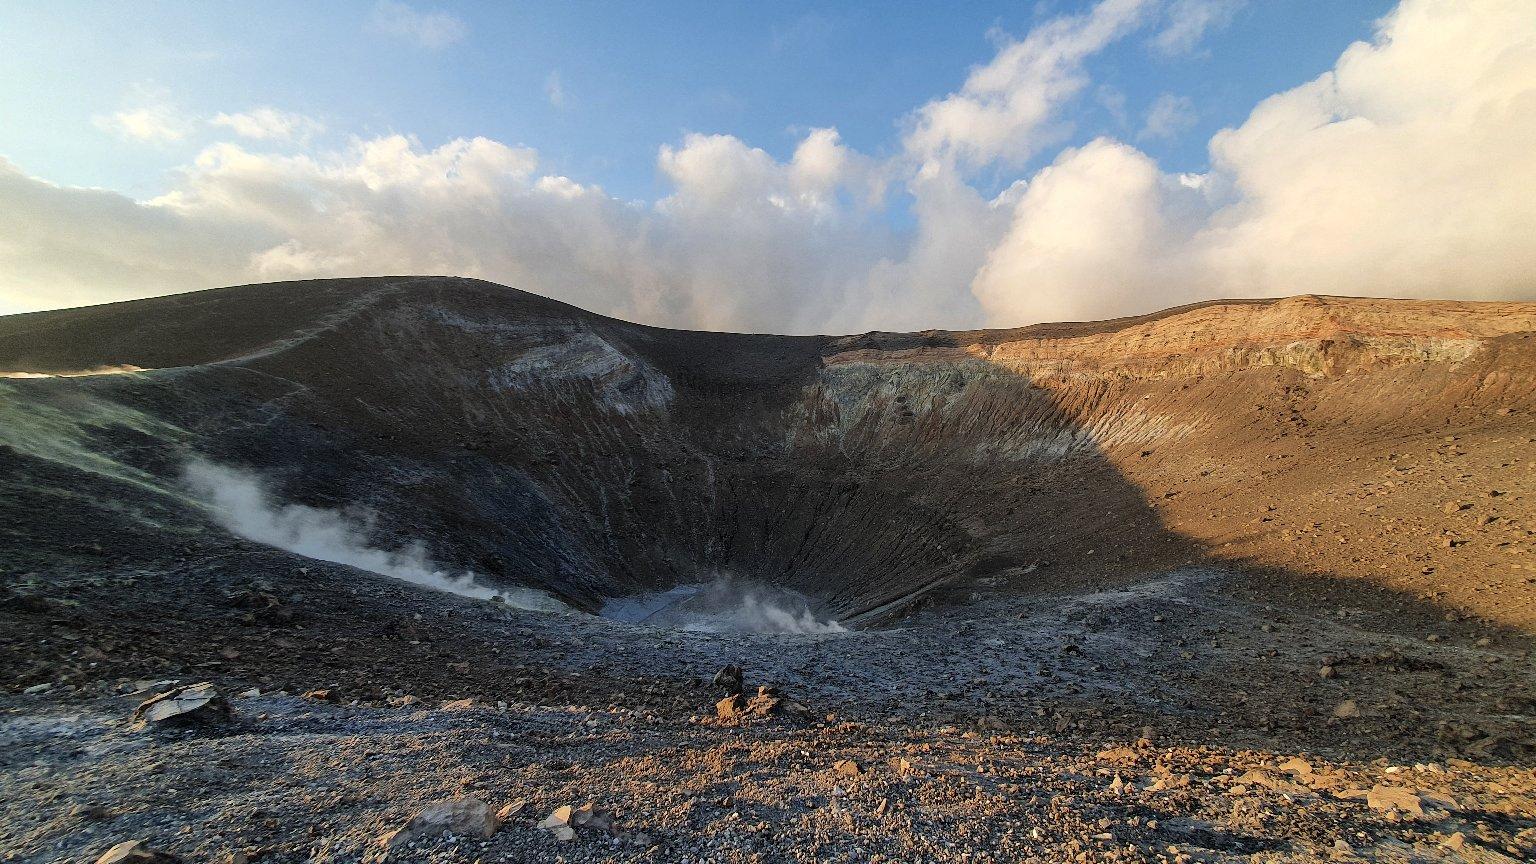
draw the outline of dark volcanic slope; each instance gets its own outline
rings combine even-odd
[[[1081,571],[1035,565],[1093,560],[1098,582],[1209,551],[1295,572],[1368,579],[1517,624],[1530,624],[1531,411],[1536,407],[1536,306],[1306,298],[1205,304],[1122,321],[971,332],[805,337],[695,333],[630,325],[491,283],[455,278],[381,278],[258,285],[0,319],[0,516],[4,566],[19,573],[131,556],[172,559],[224,536],[181,491],[181,465],[194,454],[260,473],[290,500],[329,507],[363,504],[380,514],[380,540],[422,538],[438,561],[479,571],[498,584],[540,586],[588,609],[613,596],[731,572],[812,593],[843,617],[879,616],[961,577],[1003,576],[1050,585]],[[1425,460],[1464,459],[1455,473],[1423,470]],[[1326,521],[1337,544],[1308,539]],[[130,374],[77,374],[129,367]]]

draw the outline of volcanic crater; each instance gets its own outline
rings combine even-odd
[[[1433,829],[1344,810],[1316,823],[1246,821],[1182,799],[1169,814],[1123,811],[1076,782],[1078,750],[1143,739],[1221,750],[1231,766],[1298,753],[1363,772],[1372,758],[1465,762],[1463,782],[1531,792],[1536,584],[1536,305],[1315,297],[1202,303],[1135,318],[995,330],[793,336],[689,332],[626,323],[503,286],[465,278],[389,277],[262,284],[0,319],[0,570],[4,576],[7,779],[66,802],[82,797],[80,756],[56,755],[36,718],[73,711],[66,733],[108,758],[92,782],[122,783],[142,766],[114,717],[134,682],[205,679],[259,707],[295,759],[309,744],[285,736],[300,726],[340,747],[442,731],[429,759],[389,781],[404,798],[446,789],[491,757],[468,786],[546,804],[595,793],[670,855],[726,850],[719,860],[755,860],[722,812],[675,816],[686,800],[740,799],[724,809],[772,824],[838,860],[868,860],[852,849],[947,861],[922,835],[969,838],[1004,859],[1040,838],[974,832],[948,790],[920,792],[900,826],[854,820],[852,847],[829,839],[843,818],[815,821],[827,794],[797,755],[807,740],[874,760],[921,745],[964,761],[1025,748],[1064,762],[1045,784],[1093,819],[983,783],[984,811],[1086,849],[1109,833],[1144,851],[1191,844],[1216,859],[1315,860],[1346,824],[1380,843],[1439,845]],[[718,726],[708,679],[727,662],[810,707],[814,726]],[[310,860],[290,826],[252,815],[271,806],[223,789],[218,834],[185,839],[187,855],[253,847],[278,860]],[[26,860],[62,860],[94,845],[61,810],[6,807],[3,833]],[[118,833],[170,824],[152,789],[196,782],[170,775],[116,795]],[[478,728],[438,714],[401,726],[389,713],[403,695],[496,706]],[[341,807],[316,829],[363,856],[387,804]],[[723,747],[772,767],[757,798],[720,766],[701,768],[685,755]],[[1484,843],[1518,856],[1536,850],[1528,796]],[[631,763],[661,749],[684,752],[663,793],[635,791]],[[242,732],[177,740],[180,755],[243,760]],[[487,846],[507,860],[545,860],[549,841],[534,831]],[[518,736],[517,751],[453,739],[490,728]],[[777,625],[728,623],[744,601],[764,607]],[[688,604],[702,604],[719,625],[698,629]],[[585,717],[577,742],[559,712]],[[1107,860],[1147,860],[1120,846]]]

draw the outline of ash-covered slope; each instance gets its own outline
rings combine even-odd
[[[1506,582],[1497,614],[1512,624],[1532,619],[1523,569],[1483,567],[1474,550],[1457,562],[1415,560],[1440,554],[1439,534],[1465,522],[1440,499],[1462,493],[1438,473],[1399,472],[1405,452],[1455,434],[1515,443],[1536,433],[1536,305],[1301,298],[1200,304],[1140,318],[995,331],[812,337],[696,333],[631,325],[488,282],[449,278],[381,278],[254,285],[96,307],[0,318],[0,507],[6,568],[33,572],[100,561],[197,559],[228,539],[185,490],[183,467],[196,456],[258,474],[294,503],[374,510],[379,543],[419,537],[438,562],[475,571],[492,584],[540,587],[577,606],[729,572],[808,593],[841,618],[881,617],[943,586],[1002,576],[1025,586],[1126,577],[1207,551],[1329,576],[1424,577],[1464,605],[1482,602],[1458,574],[1484,568]],[[1530,533],[1517,511],[1530,503],[1532,472],[1499,475],[1500,516],[1470,528]],[[1390,481],[1404,513],[1389,525],[1355,506],[1363,485]],[[1348,527],[1348,549],[1315,549],[1296,538],[1323,515]],[[1531,458],[1502,450],[1492,463]]]

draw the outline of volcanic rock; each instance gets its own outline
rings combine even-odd
[[[96,860],[96,864],[175,864],[183,859],[152,849],[141,840],[130,840],[115,845]]]
[[[713,686],[723,688],[728,695],[742,694],[744,685],[742,668],[740,666],[728,664],[716,673],[712,681]]]
[[[1422,818],[1424,814],[1419,796],[1413,790],[1400,787],[1387,786],[1378,784],[1372,787],[1367,794],[1367,805],[1373,810],[1399,813],[1408,818]]]
[[[856,761],[849,759],[842,759],[836,761],[833,765],[834,772],[841,775],[852,778],[858,778],[864,776],[864,770]]]
[[[722,719],[732,720],[742,716],[746,706],[746,701],[739,692],[718,700],[716,704],[717,716]]]
[[[147,700],[138,705],[131,717],[132,728],[142,729],[150,725],[170,722],[181,723],[211,723],[229,719],[231,712],[228,704],[217,692],[211,683],[203,682],[169,690]]]
[[[423,808],[402,826],[381,836],[377,843],[387,849],[396,849],[418,839],[447,833],[488,838],[495,833],[501,821],[485,802],[474,798],[437,800]]]

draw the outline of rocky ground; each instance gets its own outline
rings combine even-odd
[[[1536,676],[1528,637],[1469,620],[1448,621],[1379,609],[1364,595],[1337,606],[1287,604],[1231,571],[1192,566],[1084,594],[1022,593],[1007,579],[973,587],[882,629],[818,634],[710,633],[619,623],[577,613],[535,613],[429,592],[341,567],[285,563],[259,576],[210,580],[208,612],[230,621],[229,638],[193,643],[155,642],[131,631],[144,623],[121,597],[111,604],[133,621],[109,656],[64,623],[110,585],[83,586],[21,618],[40,629],[7,637],[51,645],[60,679],[5,698],[0,723],[0,845],[9,861],[88,861],[126,840],[192,861],[1231,861],[1524,861],[1536,856],[1536,771],[1531,770]],[[151,695],[209,679],[232,710],[191,722],[133,723],[134,708]],[[744,666],[747,695],[768,684],[784,698],[776,714],[721,720],[713,674],[728,662]],[[341,635],[329,619],[345,603],[397,611]],[[569,814],[569,840],[559,826],[538,827],[561,807],[588,805]],[[252,615],[246,591],[279,599]],[[160,649],[129,651],[135,637]]]

